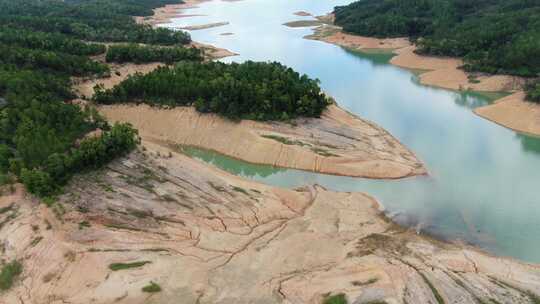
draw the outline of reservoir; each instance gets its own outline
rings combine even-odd
[[[173,19],[171,23],[162,26],[175,28],[214,23],[226,24],[222,26],[190,31],[193,40],[228,49],[241,55],[222,59],[226,62],[259,61],[278,61],[321,81],[321,86],[343,108],[386,129],[417,155],[425,163],[430,176],[393,180],[374,180],[333,176],[250,164],[210,152],[194,149],[186,149],[187,153],[233,173],[268,184],[290,188],[315,183],[336,191],[366,192],[377,199],[384,207],[386,214],[399,223],[444,239],[474,244],[490,252],[531,262],[540,262],[540,139],[515,132],[483,119],[472,112],[473,108],[493,102],[489,96],[472,92],[456,92],[420,85],[414,73],[388,64],[391,54],[379,52],[360,53],[322,42],[302,39],[313,32],[310,28],[288,28],[282,23],[313,18],[293,15],[298,11],[306,11],[318,16],[331,11],[335,5],[344,5],[351,1],[305,0],[290,1],[282,0],[249,0],[236,2],[214,1],[203,3],[185,12],[194,17]]]

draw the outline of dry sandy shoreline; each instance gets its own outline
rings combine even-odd
[[[518,77],[503,75],[468,74],[458,67],[463,65],[462,59],[452,58],[422,56],[414,53],[415,47],[406,38],[380,39],[347,34],[342,32],[339,27],[331,25],[323,25],[314,30],[314,34],[305,37],[309,39],[318,40],[357,50],[381,49],[391,51],[397,55],[390,60],[391,64],[419,72],[419,79],[421,84],[459,91],[467,90],[485,92],[513,92],[512,97],[508,97],[498,100],[493,104],[474,110],[479,116],[516,131],[540,136],[540,105],[526,102],[521,88],[524,80]],[[332,15],[317,17],[328,22],[333,21]]]
[[[98,108],[109,121],[129,122],[137,128],[144,139],[158,140],[181,145],[198,147],[216,152],[252,163],[270,165],[278,167],[298,169],[335,175],[384,179],[393,179],[426,174],[426,170],[420,161],[413,154],[386,131],[373,123],[358,118],[334,105],[330,106],[319,119],[311,118],[296,119],[291,123],[282,123],[278,122],[266,123],[247,120],[233,122],[213,114],[200,114],[192,107],[178,107],[171,109],[162,109],[145,105],[113,105]]]
[[[237,177],[151,142],[143,141],[143,148],[110,164],[104,170],[75,177],[59,200],[62,207],[47,208],[18,187],[13,194],[6,189],[0,199],[1,214],[0,243],[3,249],[2,257],[8,260],[18,259],[23,265],[23,273],[10,290],[1,294],[2,303],[9,304],[102,304],[183,303],[187,304],[234,303],[305,303],[320,304],[327,294],[345,293],[350,303],[369,303],[373,301],[390,304],[421,303],[452,303],[520,303],[535,303],[533,296],[540,294],[540,266],[494,257],[472,248],[439,242],[397,226],[382,215],[375,200],[366,194],[333,192],[316,185],[290,190],[272,187]],[[119,271],[110,270],[111,263],[144,262],[148,264]],[[148,295],[140,290],[151,282],[159,284],[163,291]]]

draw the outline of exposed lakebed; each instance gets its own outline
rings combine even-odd
[[[194,40],[228,49],[241,55],[222,60],[240,62],[244,60],[279,61],[313,77],[320,79],[322,88],[337,100],[340,106],[363,118],[371,120],[387,130],[415,153],[425,164],[431,176],[388,181],[330,176],[295,170],[288,170],[250,164],[205,151],[190,149],[187,153],[239,175],[269,184],[288,187],[317,183],[333,190],[366,192],[379,200],[389,214],[398,222],[447,239],[464,241],[476,244],[496,254],[507,255],[533,262],[540,262],[540,192],[536,187],[540,181],[540,139],[516,133],[476,116],[471,109],[490,103],[489,99],[481,94],[455,92],[419,85],[416,76],[411,72],[389,65],[390,53],[356,53],[322,42],[302,39],[313,31],[308,28],[289,28],[281,24],[300,19],[309,20],[313,18],[295,16],[294,12],[304,10],[315,15],[321,15],[331,11],[333,6],[345,4],[350,1],[274,1],[250,0],[238,2],[205,2],[190,10],[196,17],[173,19],[171,24],[163,25],[177,28],[194,24],[230,22],[225,26],[190,32]],[[220,35],[225,31],[235,35]]]

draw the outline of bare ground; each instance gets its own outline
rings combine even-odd
[[[100,106],[100,111],[111,121],[129,122],[137,128],[144,139],[158,140],[188,146],[194,146],[214,151],[249,162],[337,175],[377,178],[399,178],[427,174],[422,164],[413,154],[386,131],[373,123],[359,118],[333,105],[318,119],[297,119],[288,123],[248,121],[234,122],[212,114],[201,114],[191,107],[177,107],[173,109],[163,109],[142,105]]]
[[[396,226],[381,215],[374,200],[362,193],[337,193],[315,186],[292,190],[279,189],[241,179],[150,143],[145,143],[145,150],[114,162],[102,171],[77,177],[59,200],[63,208],[40,205],[19,188],[15,194],[6,194],[0,198],[0,208],[13,206],[0,215],[0,241],[4,260],[20,259],[25,269],[11,290],[0,295],[4,304],[111,303],[320,303],[328,293],[345,293],[351,303],[447,303],[537,303],[540,286],[540,268],[508,259],[492,257],[470,248],[437,242]],[[109,269],[110,263],[129,263],[139,261],[151,262],[139,267],[116,271]],[[162,291],[155,294],[144,293],[140,289],[151,281],[161,285]]]
[[[475,109],[474,112],[480,116],[506,127],[519,132],[540,136],[540,105],[526,101],[524,92],[520,91],[504,98],[500,99],[493,104]]]

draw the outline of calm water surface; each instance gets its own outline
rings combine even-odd
[[[427,166],[431,176],[391,181],[384,181],[330,176],[294,170],[288,170],[248,164],[219,155],[198,150],[189,150],[192,155],[239,175],[273,185],[289,187],[317,183],[334,190],[367,192],[377,198],[385,207],[387,213],[400,223],[448,239],[473,243],[499,255],[506,255],[533,262],[540,262],[540,140],[513,132],[474,115],[470,109],[490,103],[488,99],[478,94],[453,92],[419,85],[415,76],[410,72],[388,64],[391,55],[355,53],[326,43],[301,39],[312,31],[307,28],[290,28],[283,26],[285,22],[311,18],[292,15],[301,9],[319,15],[331,11],[333,6],[347,4],[350,0],[247,0],[239,2],[208,1],[186,13],[204,16],[176,19],[167,27],[175,27],[229,21],[230,25],[191,32],[194,40],[219,46],[242,55],[223,60],[240,62],[245,60],[278,61],[321,81],[322,88],[336,99],[340,106],[364,118],[374,121],[389,131],[414,152]],[[229,32],[234,35],[220,35]]]

